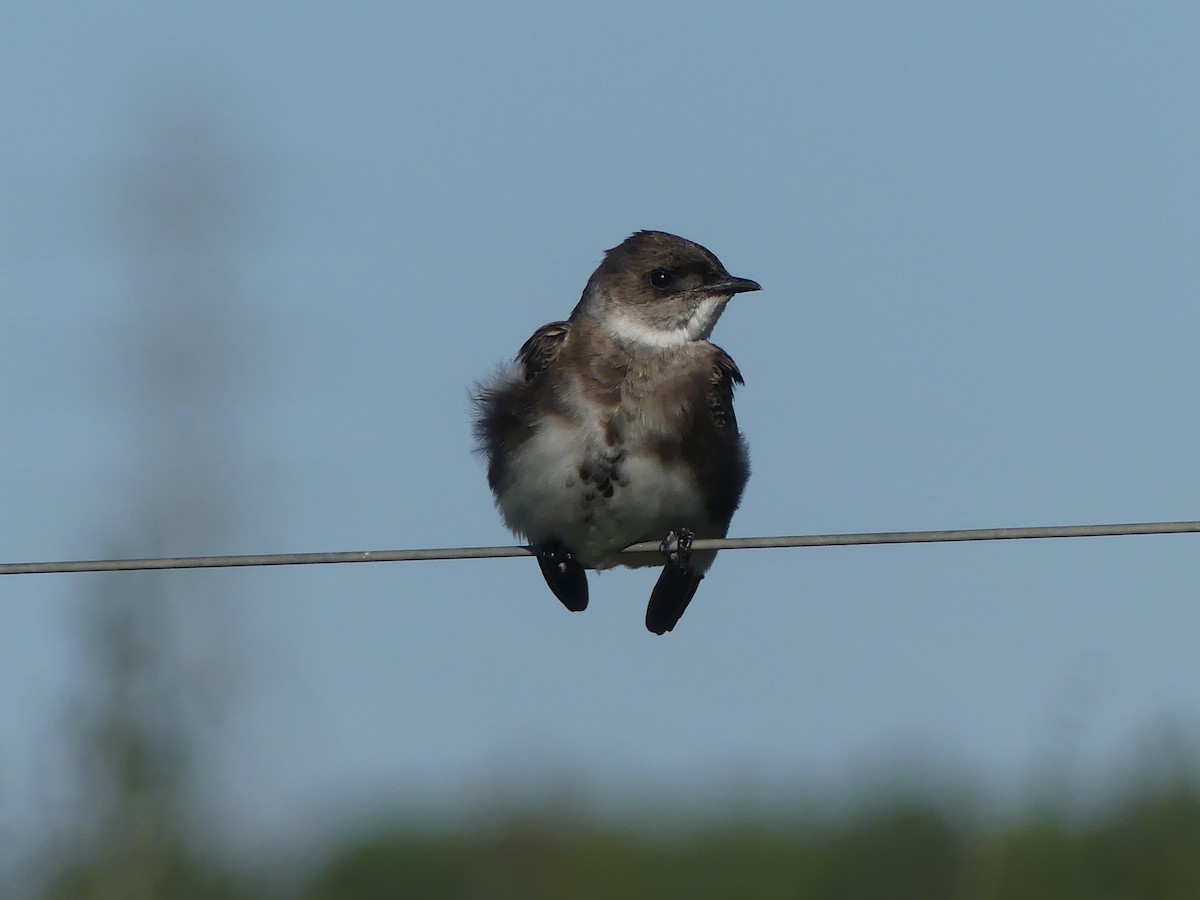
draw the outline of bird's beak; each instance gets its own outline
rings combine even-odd
[[[740,293],[758,291],[762,289],[760,284],[750,279],[729,276],[722,280],[704,287],[705,292],[714,295],[730,295]]]

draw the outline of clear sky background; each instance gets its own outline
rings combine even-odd
[[[603,251],[639,228],[667,229],[703,243],[764,292],[735,298],[714,334],[747,377],[737,405],[755,469],[732,535],[1200,519],[1200,426],[1194,408],[1200,326],[1200,7],[1193,3],[345,4],[127,4],[6,4],[0,36],[0,381],[4,413],[0,444],[0,556],[9,561],[109,556],[405,548],[508,543],[471,444],[469,386],[512,355],[537,325],[567,315]],[[1085,783],[1130,765],[1164,726],[1192,736],[1200,719],[1200,538],[1174,537],[723,553],[676,632],[657,639],[641,626],[652,572],[593,575],[591,609],[567,615],[527,559],[180,573],[159,579],[196,641],[179,652],[220,669],[222,701],[200,755],[207,802],[233,844],[288,843],[370,808],[452,810],[573,784],[633,818],[746,790],[754,797],[860,789],[890,767],[947,775],[1022,796],[1048,767]],[[99,576],[31,576],[0,579],[0,825],[8,836],[34,834],[60,802],[64,709],[87,693],[79,617],[98,600]]]

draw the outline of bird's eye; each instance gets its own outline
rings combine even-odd
[[[649,275],[649,280],[651,285],[655,288],[661,290],[668,288],[672,283],[674,279],[672,273],[666,270],[660,269],[652,271]]]

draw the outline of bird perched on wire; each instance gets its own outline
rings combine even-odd
[[[737,294],[762,289],[754,280],[731,276],[713,253],[696,243],[661,231],[638,231],[609,252],[592,275],[568,320],[544,324],[521,347],[514,365],[475,389],[476,437],[488,463],[488,479],[504,522],[534,547],[542,573],[553,594],[571,611],[583,611],[589,602],[585,568],[664,565],[645,613],[647,629],[659,635],[674,629],[715,557],[715,551],[690,551],[693,538],[724,538],[749,476],[748,453],[733,412],[733,391],[743,379],[731,356],[707,340],[729,300]],[[630,544],[661,539],[660,553],[620,554]]]

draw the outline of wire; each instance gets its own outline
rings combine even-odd
[[[349,563],[498,558],[534,555],[535,551],[526,546],[494,546],[453,548],[158,558],[0,564],[0,575],[69,573],[114,571],[251,567]],[[727,550],[922,543],[1173,534],[1200,532],[1200,521],[1145,523],[863,533],[715,539],[698,539],[693,542],[692,550]],[[659,553],[658,542],[646,542],[627,547],[623,553]]]

